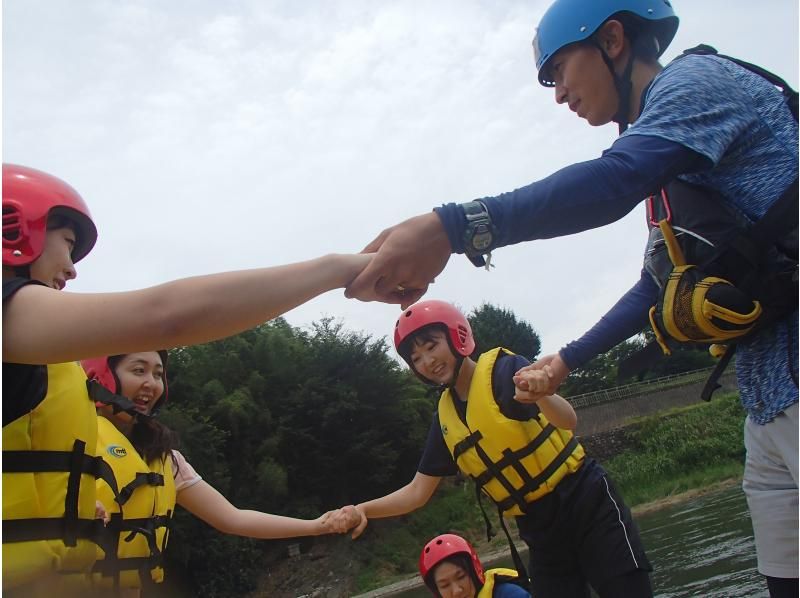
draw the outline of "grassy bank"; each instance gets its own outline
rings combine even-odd
[[[641,505],[741,476],[744,459],[742,427],[745,416],[739,402],[737,393],[722,396],[709,403],[698,404],[634,421],[626,428],[629,448],[615,457],[603,463],[630,506]],[[468,483],[446,483],[435,498],[421,511],[400,519],[371,521],[365,539],[354,544],[357,558],[361,563],[357,586],[360,593],[383,586],[415,573],[422,538],[427,539],[446,530],[460,533],[476,544],[481,555],[507,547],[504,535],[497,525],[496,509],[487,500],[484,507],[499,535],[487,543],[483,518],[476,502],[474,488]]]
[[[745,416],[736,392],[718,398],[711,402],[694,405],[632,422],[628,429],[631,448],[603,464],[631,507],[692,489],[699,488],[727,479],[741,476],[745,457],[742,428]]]

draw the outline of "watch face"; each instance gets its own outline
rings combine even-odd
[[[481,252],[485,250],[491,246],[492,240],[492,235],[490,231],[476,231],[472,239],[472,245],[475,250]]]

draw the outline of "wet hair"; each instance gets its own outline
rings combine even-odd
[[[132,445],[142,457],[147,464],[157,459],[163,460],[168,454],[173,460],[173,467],[178,467],[172,454],[172,450],[180,448],[179,435],[153,417],[143,418],[136,417],[134,421],[129,438]],[[116,372],[116,368],[120,362],[127,354],[121,354],[108,357],[108,366],[116,382],[117,394],[121,393],[121,384]],[[158,351],[163,363],[166,355],[166,351]],[[163,396],[158,400],[163,400]]]
[[[484,587],[478,578],[477,574],[474,569],[471,558],[468,554],[462,553],[457,553],[441,560],[429,571],[424,581],[426,585],[433,594],[440,598],[441,596],[438,590],[435,580],[435,573],[443,563],[450,563],[458,567],[467,572],[472,581],[477,593]]]
[[[74,220],[63,213],[59,213],[56,209],[50,212],[47,222],[47,230],[54,230],[62,228],[70,228],[77,236],[78,232],[78,227]]]
[[[422,327],[411,334],[401,342],[397,349],[399,354],[409,366],[413,368],[411,360],[411,354],[414,348],[435,340],[434,333],[439,332],[443,333],[449,346],[450,346],[449,332],[446,325],[439,323],[433,323]]]

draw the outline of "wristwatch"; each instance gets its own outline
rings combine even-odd
[[[466,218],[466,225],[463,235],[465,254],[474,265],[479,267],[487,265],[483,254],[490,253],[496,234],[496,230],[492,223],[490,214],[483,202],[477,200],[461,204]]]

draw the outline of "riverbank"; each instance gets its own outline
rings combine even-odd
[[[301,548],[300,554],[287,559],[279,557],[265,563],[258,590],[249,598],[276,597],[342,598],[391,596],[419,585],[416,569],[421,542],[445,530],[460,534],[473,542],[484,560],[501,558],[508,549],[504,535],[500,533],[487,543],[483,521],[472,484],[457,476],[446,480],[425,508],[400,518],[380,519],[371,522],[363,536],[356,543],[345,537],[320,537]],[[623,428],[581,439],[589,455],[599,460],[637,516],[656,511],[737,484],[742,475],[745,452],[742,437],[744,414],[736,395],[726,395],[705,403],[663,412],[658,415],[634,420]],[[497,512],[489,508],[487,514],[497,531]],[[512,524],[508,529],[516,539],[516,527]]]
[[[689,501],[704,495],[717,492],[737,486],[741,484],[741,478],[730,478],[709,485],[705,487],[690,490],[635,506],[631,509],[635,517]],[[400,580],[388,585],[353,597],[354,598],[387,598],[409,590],[423,587],[422,581],[418,575],[412,575],[404,579]],[[476,549],[484,562],[491,562],[509,557],[510,549],[500,549],[492,548],[488,542],[476,542]]]

